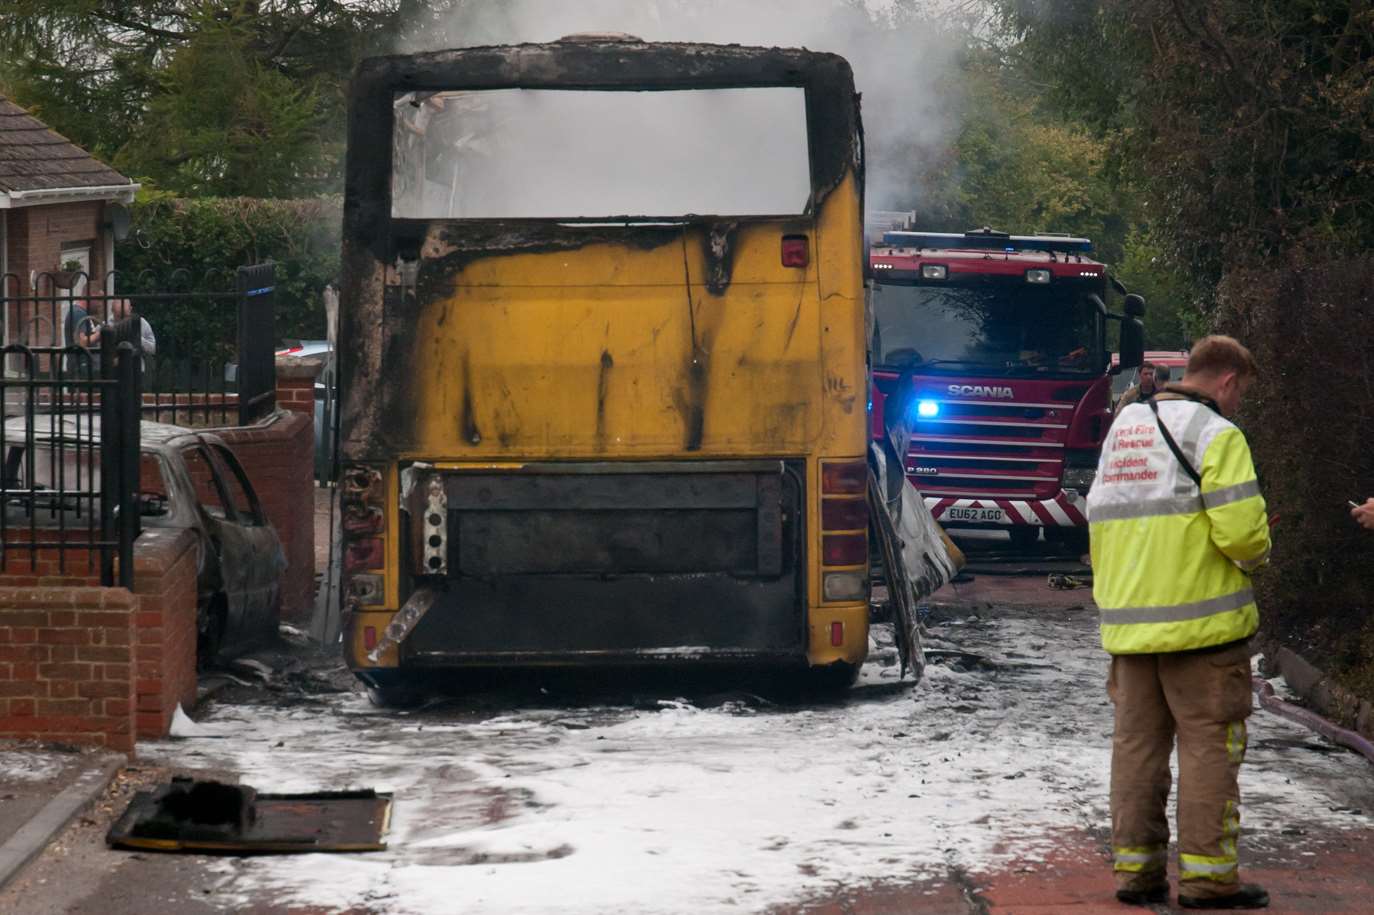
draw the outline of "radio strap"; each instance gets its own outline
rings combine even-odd
[[[1160,416],[1158,407],[1153,395],[1146,401],[1156,418],[1157,425],[1167,445],[1184,470],[1201,491],[1201,476],[1188,460],[1178,445]]]

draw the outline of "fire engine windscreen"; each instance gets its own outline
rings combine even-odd
[[[1088,295],[1093,289],[1065,279],[1048,286],[982,278],[969,285],[927,285],[875,282],[872,293],[873,359],[875,368],[967,374],[971,368],[990,374],[1058,374],[1101,373],[1103,366],[1102,324]]]
[[[394,104],[392,214],[396,218],[467,219],[638,217],[677,218],[688,214],[782,216],[808,212],[811,194],[805,92],[798,88],[773,88],[649,91],[502,90],[400,94]]]

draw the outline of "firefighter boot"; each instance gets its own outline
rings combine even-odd
[[[1123,904],[1137,906],[1159,905],[1167,903],[1169,896],[1169,886],[1165,883],[1151,888],[1142,890],[1124,889],[1118,889],[1115,894],[1118,901]]]
[[[1224,896],[1201,897],[1179,896],[1179,903],[1182,908],[1191,909],[1231,910],[1267,908],[1269,901],[1269,894],[1261,887],[1254,884],[1240,884],[1234,892]]]

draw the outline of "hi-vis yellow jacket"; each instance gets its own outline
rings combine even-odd
[[[1167,392],[1156,399],[1160,417],[1201,479],[1200,489],[1170,450],[1157,426],[1155,414],[1147,403],[1131,403],[1115,420],[1104,443],[1095,480],[1087,499],[1095,600],[1100,609],[1103,647],[1112,654],[1171,652],[1218,645],[1251,636],[1258,627],[1258,613],[1247,573],[1267,560],[1270,542],[1265,502],[1260,492],[1248,444],[1239,428],[1205,405]]]

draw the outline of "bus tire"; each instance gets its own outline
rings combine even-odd
[[[820,666],[812,667],[807,670],[806,683],[808,690],[816,694],[827,695],[838,695],[847,692],[857,680],[860,670],[859,665],[840,662]]]
[[[424,701],[424,693],[412,687],[396,685],[386,685],[384,686],[367,686],[368,699],[375,708],[396,710],[411,709],[418,707]]]

